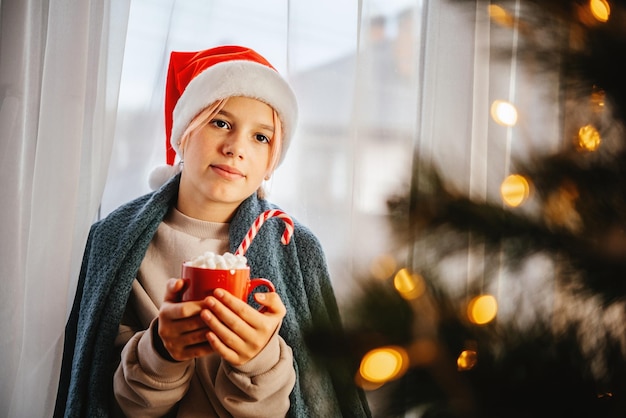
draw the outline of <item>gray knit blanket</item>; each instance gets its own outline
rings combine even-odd
[[[70,316],[66,325],[62,366],[57,395],[54,417],[108,417],[112,415],[112,384],[115,362],[114,340],[136,275],[149,244],[159,225],[176,201],[180,176],[178,174],[158,190],[125,204],[91,227],[82,263],[77,290]],[[313,358],[304,341],[306,330],[313,326],[341,327],[338,308],[332,288],[324,254],[317,238],[304,226],[294,219],[294,233],[288,246],[280,243],[285,226],[281,219],[271,218],[263,224],[246,253],[253,277],[265,277],[273,282],[288,311],[279,333],[293,350],[297,379],[291,395],[290,417],[370,417],[370,411],[363,392],[354,387],[350,370],[334,367],[328,368]],[[265,210],[279,208],[269,202],[257,198],[255,194],[243,202],[230,224],[230,251],[234,253],[255,220]]]

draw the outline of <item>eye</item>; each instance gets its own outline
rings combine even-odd
[[[260,134],[256,134],[256,140],[263,143],[269,143],[270,141],[270,140],[266,135]]]
[[[230,127],[230,125],[226,121],[219,119],[215,119],[211,121],[210,124],[218,128],[223,129],[229,129]]]

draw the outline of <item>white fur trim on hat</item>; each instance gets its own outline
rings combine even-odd
[[[152,170],[149,176],[149,186],[151,190],[155,190],[159,188],[164,184],[172,177],[177,174],[182,170],[182,163],[178,163],[173,165],[167,165],[167,164],[156,167]]]
[[[257,99],[266,103],[276,110],[283,126],[283,141],[282,150],[279,162],[282,162],[289,145],[297,123],[298,111],[296,98],[291,88],[278,72],[262,64],[245,60],[234,60],[215,64],[202,72],[190,81],[176,104],[173,114],[173,122],[170,142],[180,158],[179,141],[184,131],[194,117],[211,104],[218,100],[235,96],[242,96]]]

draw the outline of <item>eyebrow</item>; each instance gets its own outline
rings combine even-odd
[[[274,133],[274,127],[271,125],[269,125],[263,124],[262,123],[258,125],[261,127],[259,128],[267,130],[273,133]],[[233,114],[229,112],[222,109],[217,113],[227,117],[234,118]]]

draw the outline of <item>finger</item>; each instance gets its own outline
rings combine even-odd
[[[159,326],[158,330],[159,336],[165,348],[174,359],[181,360],[201,356],[213,351],[206,339],[207,326],[202,320],[199,315],[193,317],[175,321],[159,320]]]
[[[255,313],[255,310],[242,301],[221,289],[214,291],[214,296],[207,298],[207,309],[202,312],[201,317],[207,326],[221,338],[226,344],[233,345],[241,342],[243,337],[252,333],[253,329],[248,322],[246,318]]]
[[[227,327],[245,340],[255,338],[258,336],[251,333],[273,333],[277,325],[283,318],[286,312],[286,309],[277,293],[273,292],[262,294],[258,292],[255,296],[258,302],[263,302],[262,309],[268,309],[265,305],[266,303],[271,311],[265,312],[261,312],[227,292],[221,289],[217,289],[214,293],[214,299],[207,298],[207,304],[209,308],[219,319]]]
[[[286,308],[283,303],[280,297],[276,292],[271,292],[263,293],[255,293],[254,297],[255,301],[263,307],[262,311],[273,314],[279,315],[281,318],[285,316],[286,312]]]
[[[171,330],[170,335],[181,335],[201,329],[206,328],[206,324],[202,319],[199,314],[201,310],[195,315],[188,317],[181,317],[177,315],[173,315],[169,312],[163,309],[159,316],[159,321],[166,330]],[[171,311],[177,311],[177,309],[171,309]]]
[[[216,289],[213,295],[219,301],[247,323],[254,327],[258,327],[260,322],[264,322],[263,316],[259,315],[260,310],[250,306],[247,302],[243,301],[222,289]],[[260,292],[254,293],[254,298],[261,306],[263,312],[272,315],[277,315],[282,319],[286,313],[286,309],[279,295],[275,292],[270,292],[266,293]]]
[[[233,349],[226,344],[220,339],[218,335],[213,332],[206,332],[206,338],[210,345],[214,353],[218,354],[222,358],[229,363],[236,366],[244,364],[252,358],[252,356],[243,355],[239,352]]]
[[[201,309],[198,308],[198,304],[191,304],[189,311],[199,310],[197,314],[189,316],[185,316],[185,308],[182,303],[176,304],[170,303],[162,305],[159,314],[159,334],[162,338],[166,338],[172,340],[176,340],[187,334],[192,334],[199,331],[201,333],[206,332],[207,326],[200,316]],[[189,335],[190,342],[186,342],[186,346],[201,341],[199,338],[197,341],[190,340],[194,337]]]
[[[266,345],[266,338],[260,334],[245,321],[239,317],[229,308],[218,300],[213,300],[208,303],[210,307],[202,312],[201,316],[205,321],[210,330],[205,335],[206,340],[209,342],[214,352],[232,365],[241,365],[245,363],[255,356]],[[244,304],[245,308],[262,317],[256,310]]]
[[[164,340],[164,345],[170,354],[172,358],[181,361],[199,357],[205,356],[209,354],[214,353],[214,351],[210,343],[206,340],[206,335],[201,335],[201,341],[195,344],[190,345],[172,344],[168,347],[168,345]]]
[[[167,321],[173,321],[185,319],[199,315],[202,309],[206,308],[206,301],[177,302],[165,301],[162,305],[159,312],[159,317]]]

